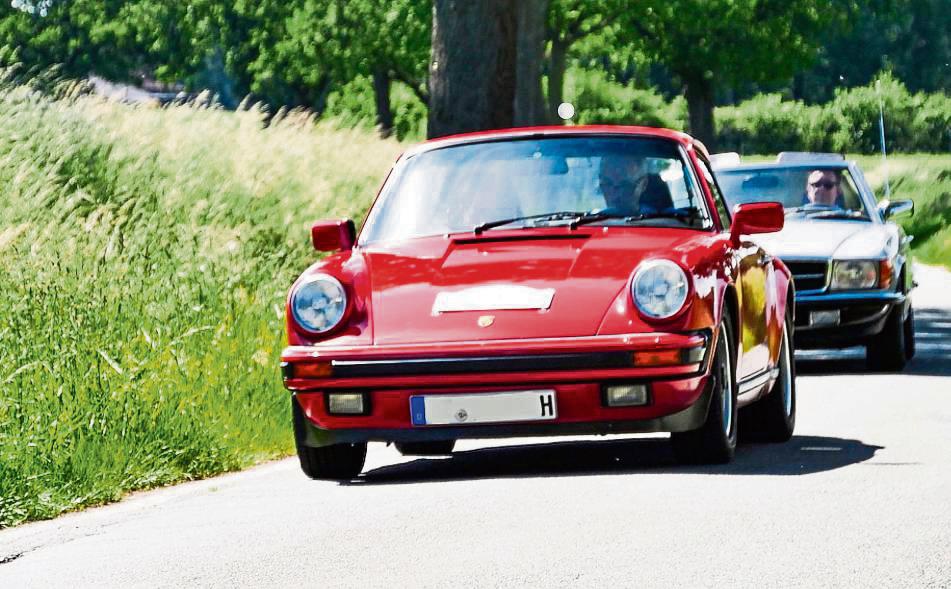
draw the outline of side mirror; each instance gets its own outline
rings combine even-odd
[[[783,205],[777,202],[756,202],[737,205],[734,209],[731,230],[731,238],[734,243],[738,243],[740,235],[777,232],[783,229],[785,217]]]
[[[314,249],[318,251],[343,251],[351,249],[355,243],[355,226],[352,220],[348,219],[332,220],[318,221],[312,226],[311,233]]]
[[[904,215],[905,214],[913,214],[914,210],[914,201],[910,200],[900,200],[892,202],[887,200],[882,202],[877,206],[884,219],[888,219]]]

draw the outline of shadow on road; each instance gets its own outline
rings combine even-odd
[[[916,356],[900,374],[926,376],[951,376],[951,309],[924,308],[915,310]],[[844,350],[821,350],[799,351],[796,355],[796,364],[798,375],[846,374],[871,374],[866,367],[864,351],[861,347]]]
[[[882,447],[865,444],[858,440],[813,436],[795,436],[786,444],[740,445],[734,462],[726,465],[684,466],[676,462],[667,438],[572,441],[488,448],[459,452],[447,457],[418,459],[410,462],[382,467],[367,472],[359,478],[342,484],[350,485],[397,484],[482,479],[597,475],[650,474],[798,475],[822,472],[869,460]]]

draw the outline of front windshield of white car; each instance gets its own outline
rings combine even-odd
[[[585,224],[637,226],[646,225],[698,229],[712,228],[710,215],[689,164],[683,158],[683,151],[675,141],[631,136],[559,137],[485,141],[425,151],[398,164],[369,215],[360,243],[409,239],[417,237],[501,229],[517,229]]]
[[[721,170],[716,173],[718,182],[731,209],[738,204],[765,201],[781,202],[786,210],[787,217],[792,216],[820,219],[846,219],[870,221],[869,213],[847,168],[821,167],[768,168]]]

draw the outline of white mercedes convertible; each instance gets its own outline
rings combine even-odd
[[[893,220],[896,216],[913,213],[913,201],[905,200],[879,202],[856,163],[836,154],[788,153],[780,154],[776,162],[744,164],[734,155],[720,154],[714,163],[718,182],[730,207],[746,202],[777,201],[784,205],[786,214],[785,228],[781,232],[754,236],[763,247],[786,263],[793,275],[796,292],[795,345],[800,348],[839,348],[860,345],[866,346],[868,367],[873,370],[900,371],[915,353],[912,303],[909,295],[914,286],[908,252],[909,238]]]

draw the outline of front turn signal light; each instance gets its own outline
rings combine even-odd
[[[879,288],[884,289],[888,288],[891,284],[893,273],[893,265],[891,261],[887,259],[880,262],[879,271]]]
[[[285,378],[325,378],[332,375],[332,364],[329,362],[313,362],[294,364],[289,364],[284,368],[285,374]]]
[[[703,361],[705,350],[705,346],[697,346],[690,348],[681,348],[662,350],[635,351],[632,355],[632,361],[635,367],[660,367],[685,365],[701,363]]]
[[[636,367],[647,367],[670,366],[679,365],[683,363],[683,357],[681,349],[638,351],[633,353],[633,362]]]

